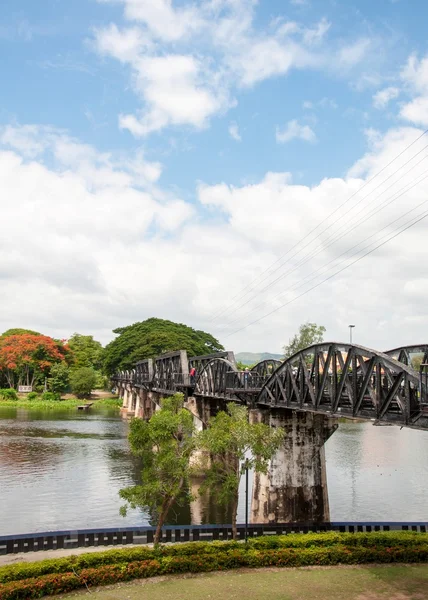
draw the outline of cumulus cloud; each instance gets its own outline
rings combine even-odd
[[[130,115],[120,115],[120,126],[124,129],[129,129],[135,136],[139,137],[163,128],[169,125],[191,125],[199,129],[204,127],[211,116],[233,104],[226,92],[220,87],[216,88],[209,83],[209,77],[203,65],[192,56],[178,55],[168,55],[164,56],[141,58],[135,66],[136,71],[134,81],[135,88],[145,97],[146,107],[138,116]]]
[[[400,90],[396,87],[391,86],[377,92],[373,97],[373,104],[375,108],[380,109],[384,109],[388,105],[390,101],[398,97],[400,92]]]
[[[401,117],[417,125],[428,126],[428,55],[420,59],[415,55],[411,55],[401,72],[401,78],[405,86],[412,95],[412,99],[407,103],[402,106],[400,114]]]
[[[297,120],[290,120],[287,124],[283,130],[277,127],[276,132],[276,141],[279,143],[286,143],[295,139],[300,139],[308,142],[313,143],[317,141],[316,135],[312,129],[308,125],[304,125],[300,124]]]
[[[236,104],[235,94],[242,88],[251,87],[271,77],[286,75],[293,69],[336,69],[343,72],[352,68],[366,56],[370,43],[367,39],[348,42],[336,41],[328,46],[326,41],[332,23],[323,18],[309,25],[303,25],[290,20],[277,19],[266,29],[255,28],[256,1],[252,0],[204,0],[198,4],[187,2],[175,6],[171,0],[97,0],[101,2],[118,2],[123,5],[125,18],[131,23],[130,27],[120,28],[114,23],[94,31],[94,46],[100,55],[112,57],[131,67],[133,89],[143,104],[137,114],[122,114],[119,120],[121,127],[140,137],[169,126],[190,126],[197,129],[204,128],[215,114],[223,113]]]
[[[330,338],[343,339],[349,322],[357,322],[358,340],[380,349],[414,340],[427,320],[423,291],[428,283],[420,266],[425,255],[427,227],[424,223],[316,290],[247,330],[231,336],[235,330],[289,301],[328,274],[343,253],[372,235],[372,243],[398,225],[387,225],[426,200],[423,183],[400,197],[397,191],[416,182],[425,173],[423,163],[410,162],[404,170],[398,168],[424,147],[423,138],[343,207],[342,203],[421,134],[414,128],[392,129],[386,136],[371,136],[369,150],[343,178],[327,178],[312,186],[294,184],[290,173],[267,173],[257,181],[234,186],[226,182],[198,185],[196,203],[182,200],[162,184],[161,166],[146,160],[141,152],[134,156],[99,152],[61,130],[33,125],[2,128],[0,135],[0,185],[3,197],[0,245],[0,278],[2,282],[1,330],[19,324],[63,338],[75,330],[91,333],[107,342],[113,328],[152,316],[171,318],[215,333],[230,349],[278,350],[296,330],[296,324],[309,319],[326,325]],[[237,310],[229,308],[217,319],[210,321],[214,312],[234,302],[233,298],[247,285],[246,305]],[[336,216],[303,242],[298,243],[334,210]],[[211,212],[211,220],[201,217]]]

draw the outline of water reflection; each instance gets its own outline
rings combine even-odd
[[[327,474],[329,491],[331,519],[336,520],[391,520],[404,521],[416,520],[423,521],[428,518],[428,508],[425,493],[426,483],[428,476],[428,432],[388,426],[384,427],[376,427],[369,423],[348,423],[340,424],[339,430],[329,439],[326,445]]]
[[[30,412],[20,409],[0,409],[0,502],[3,509],[0,513],[0,534],[66,529],[139,525],[151,523],[150,514],[131,509],[125,519],[119,516],[120,499],[117,492],[123,487],[138,484],[141,471],[139,461],[130,454],[127,442],[128,424],[113,410],[100,410],[85,414],[74,412]],[[390,427],[374,427],[369,423],[348,423],[341,424],[339,429],[326,443],[326,454],[331,516],[335,520],[426,520],[428,516],[425,489],[428,473],[428,433]],[[215,496],[207,494],[191,503],[184,501],[172,509],[168,517],[170,524],[230,522],[230,512],[219,506]],[[241,482],[238,521],[244,521],[244,477]],[[194,479],[191,490],[195,496],[200,483]]]

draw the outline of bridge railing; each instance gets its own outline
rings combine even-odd
[[[124,527],[61,531],[10,535],[0,536],[0,555],[62,549],[71,549],[84,547],[141,544],[149,544],[153,543],[155,528],[146,526],[140,527]],[[316,533],[330,531],[346,532],[399,531],[411,531],[426,532],[428,528],[428,522],[337,522],[315,523],[298,523],[249,524],[247,531],[249,537],[254,537],[272,535],[283,535],[295,533]],[[232,527],[229,523],[222,525],[198,525],[164,526],[162,530],[162,543],[177,542],[227,540],[232,539]],[[244,524],[237,524],[238,539],[245,539],[245,528]]]
[[[262,375],[248,371],[230,371],[226,373],[226,389],[232,393],[236,391],[243,391],[255,393],[259,392],[269,377],[269,375]]]

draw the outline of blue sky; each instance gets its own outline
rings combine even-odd
[[[213,331],[221,338],[233,332],[227,323],[213,321],[209,316],[228,304],[243,286],[300,239],[346,196],[415,138],[428,123],[427,4],[421,0],[341,0],[201,0],[196,2],[165,0],[4,0],[0,8],[1,95],[0,112],[0,141],[7,179],[3,183],[6,222],[16,223],[16,208],[24,223],[30,207],[37,216],[45,243],[33,242],[26,247],[16,236],[7,240],[2,276],[10,298],[10,313],[2,315],[2,325],[43,327],[53,334],[92,329],[105,341],[113,327],[152,316],[176,318]],[[344,275],[333,316],[324,306],[334,292],[326,286],[318,315],[309,297],[271,322],[229,338],[235,349],[278,350],[303,320],[325,320],[336,338],[344,329],[344,323],[360,311]],[[387,301],[377,280],[367,282],[363,268],[361,280],[377,289],[373,316],[365,320],[363,341],[369,345],[387,343],[390,327],[377,317]],[[17,307],[14,298],[23,284],[37,299],[34,305],[24,300]],[[155,294],[147,294],[147,281],[156,287],[161,273],[168,273],[168,256],[172,256],[172,276],[161,282]],[[403,291],[402,311],[418,313],[418,301]],[[419,279],[415,284],[403,265],[403,290],[421,287]],[[131,291],[123,291],[124,272],[138,280]],[[39,308],[49,298],[51,317],[40,317]],[[177,303],[170,299],[177,292],[190,293],[190,299]],[[398,329],[390,334],[391,345],[408,334]],[[66,295],[75,311],[57,306]],[[18,265],[34,263],[33,268],[20,274]],[[266,294],[262,299],[268,308],[277,304]],[[19,162],[11,176],[11,152]],[[57,273],[72,262],[71,274]],[[100,241],[86,231],[94,226]],[[133,221],[127,234],[125,216]],[[418,195],[403,203],[418,202]]]

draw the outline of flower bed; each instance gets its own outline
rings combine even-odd
[[[238,542],[223,542],[179,544],[154,548],[135,548],[115,550],[35,563],[14,565],[0,568],[0,600],[22,600],[42,597],[46,595],[62,593],[86,586],[98,586],[158,575],[192,572],[204,572],[245,567],[295,567],[313,565],[325,565],[404,562],[411,563],[428,561],[428,534],[400,532],[365,534],[343,534],[333,533],[263,537],[250,540],[247,546]]]

